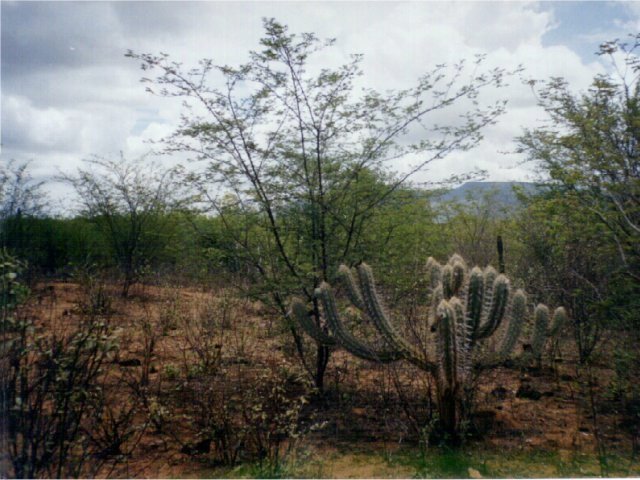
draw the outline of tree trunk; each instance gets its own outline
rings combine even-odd
[[[330,355],[330,350],[327,346],[317,343],[316,350],[316,365],[314,379],[314,383],[320,394],[324,392],[324,377],[329,359]],[[316,324],[321,329],[321,318],[318,300],[314,299],[313,303],[314,309],[314,315]]]
[[[122,288],[121,293],[121,297],[123,298],[127,298],[129,293],[130,288],[133,283],[133,279],[127,274],[125,277]]]
[[[314,381],[316,387],[320,393],[324,393],[324,377],[329,359],[330,355],[330,349],[326,346],[318,344],[317,346],[316,359],[316,369]]]
[[[459,413],[458,399],[455,390],[447,388],[444,392],[440,393],[438,406],[440,427],[443,439],[446,444],[455,446],[459,444],[460,440],[459,423]]]

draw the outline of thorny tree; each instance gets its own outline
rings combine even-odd
[[[601,45],[598,55],[609,57],[614,73],[596,76],[587,92],[575,94],[565,79],[555,77],[543,84],[539,92],[539,102],[551,120],[547,125],[528,131],[519,139],[521,151],[527,153],[530,159],[539,163],[543,171],[551,177],[554,186],[588,211],[594,220],[605,226],[618,251],[621,266],[620,271],[636,282],[640,280],[640,63],[637,53],[640,43],[640,35],[632,36],[632,43],[617,41],[607,42]]]
[[[356,90],[362,55],[352,55],[349,62],[336,68],[317,68],[311,56],[334,42],[322,42],[312,33],[290,34],[285,26],[272,19],[265,19],[260,51],[251,51],[248,63],[235,67],[215,64],[212,60],[202,60],[196,69],[187,70],[164,54],[157,55],[128,52],[127,56],[142,61],[142,70],[161,72],[155,79],[142,79],[155,85],[147,89],[162,96],[186,98],[181,126],[165,141],[169,151],[187,152],[207,164],[206,170],[193,178],[233,236],[239,248],[267,287],[268,295],[288,321],[301,359],[321,390],[330,351],[318,342],[314,367],[310,366],[287,310],[287,298],[291,293],[303,294],[313,305],[315,321],[320,325],[319,306],[312,292],[323,281],[331,281],[340,262],[354,263],[353,253],[377,210],[412,175],[453,151],[469,149],[480,140],[482,128],[492,123],[504,111],[505,101],[481,101],[482,92],[502,86],[509,73],[499,68],[482,72],[482,57],[468,66],[463,62],[451,67],[440,65],[419,78],[415,87],[382,94],[370,89]],[[243,229],[226,216],[232,198],[235,213],[239,210],[254,220]],[[390,175],[388,162],[415,159],[402,175]],[[384,188],[363,192],[360,183],[364,177],[369,182],[372,174],[383,180]],[[461,115],[452,112],[460,102],[468,102],[468,109]],[[431,116],[445,123],[429,125],[425,122]]]
[[[174,168],[167,170],[145,161],[130,161],[121,156],[119,160],[96,158],[86,161],[87,168],[79,168],[75,175],[66,175],[62,178],[73,186],[80,198],[86,215],[96,223],[104,235],[108,246],[111,250],[118,268],[123,277],[122,296],[127,297],[131,286],[139,280],[146,265],[157,252],[158,246],[167,235],[168,213],[182,205],[185,197],[181,197],[175,178],[177,172]]]
[[[538,208],[545,213],[545,229],[557,232],[551,245],[543,239],[537,246],[545,246],[549,251],[543,251],[542,264],[552,262],[548,271],[557,278],[557,287],[562,293],[561,301],[569,307],[581,362],[586,362],[607,328],[623,328],[627,332],[623,337],[633,345],[627,351],[634,352],[638,337],[640,293],[640,60],[638,56],[640,35],[631,35],[629,42],[617,40],[603,43],[597,53],[610,61],[610,73],[597,75],[586,92],[575,92],[564,78],[552,78],[537,89],[540,104],[547,113],[548,122],[527,132],[519,139],[520,149],[539,165],[545,178],[550,178],[547,208],[544,199],[537,200]],[[553,224],[545,210],[562,219],[562,224]],[[571,231],[568,221],[580,225],[580,229]]]
[[[46,199],[42,189],[43,182],[36,182],[29,171],[29,162],[17,163],[12,160],[5,166],[0,165],[0,246],[5,247],[13,251],[19,250],[29,236],[28,225],[24,222],[25,218],[37,216],[43,212]]]

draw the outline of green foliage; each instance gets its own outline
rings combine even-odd
[[[29,273],[50,275],[57,274],[70,273],[70,264],[83,264],[89,258],[105,266],[109,265],[108,246],[104,242],[99,233],[86,217],[63,218],[49,217],[44,216],[36,217],[22,217],[11,220],[22,224],[21,228],[25,235],[20,237],[14,236],[11,232],[7,233],[6,242],[8,250],[28,262],[29,268]]]
[[[443,222],[440,227],[448,245],[474,265],[500,264],[496,247],[496,240],[498,236],[504,235],[512,230],[512,218],[519,209],[515,207],[507,208],[500,200],[500,192],[496,190],[489,190],[474,198],[469,191],[464,202],[454,202],[442,203],[438,205],[438,212]],[[516,247],[510,234],[507,240],[507,253],[510,260],[517,256]]]
[[[19,276],[24,267],[24,264],[8,254],[3,248],[0,252],[0,330],[4,332],[7,329],[11,329],[15,321],[13,313],[18,306],[25,301],[29,294],[29,290],[19,281]]]
[[[413,478],[480,478],[480,475],[485,478],[579,478],[600,476],[597,456],[592,453],[572,452],[568,458],[557,450],[535,449],[476,448],[470,447],[463,451],[446,448],[437,449],[433,448],[426,452],[409,452],[399,455],[397,460],[399,464],[412,466],[416,472]],[[613,463],[617,466],[617,475],[623,478],[633,473],[628,469],[629,459],[617,455]]]
[[[629,307],[635,302],[634,283],[619,276],[619,264],[616,260],[616,247],[608,240],[606,228],[601,224],[591,221],[589,211],[582,208],[576,200],[555,191],[546,191],[527,200],[527,207],[518,220],[514,231],[521,246],[519,259],[514,262],[513,270],[520,278],[527,278],[529,292],[537,298],[545,298],[565,306],[569,320],[565,324],[565,329],[571,332],[576,343],[581,362],[585,362],[600,342],[606,329],[623,327],[623,318],[631,319],[635,316],[634,309]]]
[[[598,53],[611,61],[611,74],[596,75],[587,91],[575,93],[565,79],[551,78],[538,89],[540,104],[545,110],[550,121],[547,125],[527,131],[519,140],[522,151],[538,164],[545,179],[549,179],[549,193],[534,201],[527,214],[530,219],[540,211],[546,216],[528,227],[526,242],[534,251],[538,265],[548,271],[549,284],[567,307],[582,362],[586,361],[599,342],[603,330],[624,328],[630,335],[636,335],[639,319],[637,306],[640,296],[640,157],[638,149],[640,134],[640,66],[637,55],[640,44],[640,36],[632,35],[629,42],[618,40],[602,44]],[[542,235],[550,235],[546,241]]]
[[[35,182],[29,171],[29,162],[19,163],[12,160],[0,167],[0,247],[10,247],[19,245],[20,240],[25,240],[28,235],[20,221],[24,218],[38,217],[43,212],[46,199],[42,189],[43,182]]]
[[[445,449],[441,451],[430,452],[419,459],[416,463],[417,472],[415,478],[470,478],[470,469],[476,470],[483,476],[490,474],[483,462],[468,453],[455,450]]]

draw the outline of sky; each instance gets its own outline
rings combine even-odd
[[[45,187],[56,204],[73,201],[68,187],[52,180],[61,172],[71,173],[91,156],[139,158],[152,150],[151,140],[159,140],[173,132],[182,111],[181,102],[147,94],[138,62],[123,55],[130,49],[139,53],[166,52],[189,67],[202,58],[212,58],[216,63],[237,65],[247,60],[249,50],[257,49],[262,33],[262,17],[272,17],[289,26],[291,33],[314,32],[321,38],[336,38],[336,44],[318,58],[317,62],[336,65],[353,53],[364,54],[362,83],[382,91],[410,87],[418,77],[439,63],[451,63],[485,53],[488,64],[512,69],[523,65],[522,78],[512,78],[508,87],[491,94],[508,100],[507,113],[485,132],[483,141],[472,151],[458,152],[436,162],[415,177],[416,181],[438,180],[477,169],[485,170],[489,181],[532,181],[535,171],[515,150],[514,140],[526,128],[533,128],[546,119],[527,80],[563,76],[576,91],[585,90],[594,76],[610,67],[594,53],[602,42],[637,33],[640,26],[640,2],[212,2],[28,2],[3,0],[1,4],[1,162],[28,161],[34,178],[48,181]],[[390,166],[399,173],[410,167],[402,158]],[[174,156],[161,159],[167,166],[185,159]]]

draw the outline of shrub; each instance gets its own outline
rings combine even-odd
[[[88,429],[97,425],[95,420],[103,410],[97,402],[104,397],[100,384],[104,364],[111,352],[117,348],[108,323],[91,314],[74,325],[49,326],[49,332],[41,333],[38,325],[21,313],[18,307],[27,297],[29,291],[20,284],[19,277],[22,265],[4,252],[0,252],[0,308],[2,315],[2,342],[1,371],[3,399],[2,407],[3,451],[7,453],[13,475],[18,478],[53,477],[73,477],[95,473],[101,464],[93,458],[90,465],[86,461],[96,453],[96,444]],[[89,427],[86,422],[91,414],[95,419]]]

